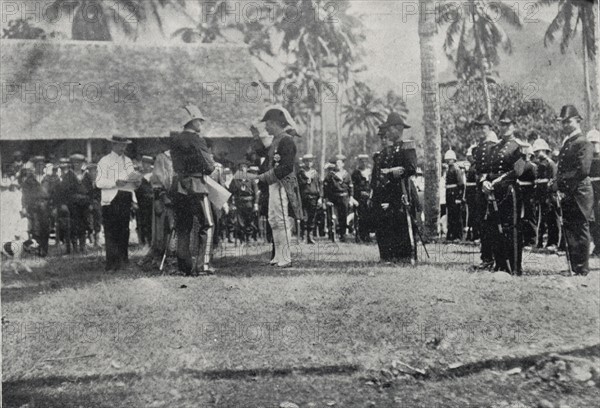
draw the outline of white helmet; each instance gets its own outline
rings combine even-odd
[[[589,142],[596,143],[600,143],[600,131],[596,130],[598,129],[594,129],[590,131],[589,131],[587,135],[587,138]]]
[[[545,140],[541,138],[537,138],[534,142],[532,148],[533,148],[533,152],[536,152],[544,150],[549,151],[551,150],[548,144]]]
[[[457,158],[455,152],[451,149],[447,151],[444,156],[444,160],[455,160],[456,162]]]

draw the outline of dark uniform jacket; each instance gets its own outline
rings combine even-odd
[[[504,174],[504,177],[500,183],[504,186],[515,183],[517,179],[521,176],[524,170],[525,162],[523,159],[520,147],[515,138],[512,137],[507,140],[502,140],[491,148],[489,165],[487,169],[487,181],[493,181]]]
[[[596,222],[600,222],[600,155],[594,154],[590,169],[590,179],[592,184],[594,196],[594,216]]]
[[[268,186],[277,182],[281,182],[286,192],[289,204],[290,216],[296,219],[303,219],[303,214],[302,205],[299,187],[295,169],[295,158],[297,150],[292,136],[285,132],[275,137],[270,147],[266,149],[259,140],[255,146],[256,153],[260,156],[266,158],[261,166],[264,171],[258,178]]]
[[[474,167],[477,174],[480,175],[485,174],[489,172],[489,167],[491,163],[491,159],[492,149],[497,144],[491,141],[485,140],[474,147],[472,151],[473,156],[474,160]]]
[[[446,201],[447,205],[452,205],[457,204],[457,199],[462,201],[464,186],[463,171],[454,163],[449,166],[446,175]]]
[[[82,207],[90,204],[88,192],[83,183],[83,179],[80,181],[73,171],[68,171],[63,178],[60,186],[60,190],[62,197],[62,204],[67,204],[70,208],[74,206]]]
[[[232,202],[239,207],[244,206],[252,207],[254,204],[258,204],[259,194],[258,185],[251,179],[246,178],[238,172],[234,177],[230,184],[229,189],[232,195]]]
[[[354,190],[354,197],[357,201],[359,200],[368,198],[370,195],[370,177],[371,169],[365,168],[364,172],[367,173],[368,178],[363,175],[363,171],[357,169],[353,172],[351,177]]]
[[[191,177],[203,181],[203,176],[211,174],[215,168],[213,160],[212,160],[205,140],[196,132],[186,129],[183,131],[171,136],[171,145],[170,150],[173,163],[173,169],[176,174],[177,181],[179,181],[184,190],[189,190],[194,193],[208,194],[208,190],[199,182],[192,183]],[[176,190],[178,183],[173,183]]]
[[[319,173],[314,169],[306,170],[308,169],[301,169],[298,174],[298,180],[300,188],[301,194],[303,197],[307,196],[311,196],[322,197],[323,193],[322,184]]]
[[[557,186],[559,190],[565,194],[567,198],[571,198],[575,200],[584,216],[589,220],[591,219],[593,207],[593,192],[589,176],[593,155],[593,148],[591,143],[580,133],[568,138],[565,142],[560,152],[559,157],[557,181]]]
[[[324,191],[325,197],[331,200],[337,196],[352,196],[353,192],[353,186],[351,178],[348,172],[345,169],[340,172],[333,171],[327,174],[324,181]]]
[[[33,174],[23,175],[21,183],[22,195],[22,205],[29,213],[40,205],[46,204],[47,206],[50,197],[50,193],[48,188],[48,184],[40,182],[42,178]]]
[[[412,149],[408,150],[403,148],[404,142],[400,141],[391,146],[387,146],[374,157],[374,164],[371,182],[371,187],[373,191],[373,196],[372,200],[374,209],[378,209],[382,203],[389,203],[391,207],[401,208],[402,204],[401,200],[402,194],[401,180],[407,178],[416,174],[416,152]],[[420,205],[414,184],[410,182],[408,188],[414,216],[420,209]],[[404,168],[404,174],[399,177],[392,173],[382,174],[381,169],[397,167],[400,166]]]
[[[536,191],[536,199],[540,202],[544,202],[551,196],[552,192],[547,183],[551,180],[556,179],[557,175],[558,168],[555,162],[549,158],[544,158],[538,161],[536,185],[535,189]]]

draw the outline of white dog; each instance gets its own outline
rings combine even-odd
[[[3,243],[1,250],[3,260],[2,263],[2,269],[5,271],[11,269],[15,274],[19,274],[19,267],[30,273],[32,272],[30,267],[22,261],[23,254],[33,252],[40,247],[35,239],[22,240],[19,236],[15,236],[15,240]]]

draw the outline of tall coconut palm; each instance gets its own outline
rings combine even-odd
[[[72,40],[111,41],[113,37],[111,30],[112,23],[118,27],[128,36],[135,38],[138,34],[139,24],[148,20],[151,15],[162,31],[162,24],[161,9],[170,4],[176,5],[181,8],[185,6],[185,0],[117,0],[113,1],[97,0],[54,0],[48,10],[51,16],[55,13],[64,12],[73,13],[73,18],[71,26]]]
[[[348,104],[343,105],[343,114],[345,118],[343,125],[348,129],[348,135],[349,139],[356,133],[365,133],[362,142],[362,148],[363,152],[367,152],[367,146],[373,139],[377,132],[377,125],[384,120],[384,108],[382,102],[376,96],[372,89],[363,82],[356,82],[352,88],[347,91],[348,97]]]
[[[295,7],[297,18],[291,18],[283,12],[278,15],[274,26],[276,30],[282,34],[281,49],[294,58],[294,64],[308,67],[316,72],[320,80],[321,87],[326,86],[325,73],[325,66],[339,66],[339,76],[343,82],[347,80],[351,66],[358,58],[357,45],[362,37],[360,20],[354,18],[347,13],[350,1],[346,0],[336,2],[336,14],[334,19],[326,18],[331,14],[329,9],[330,5],[321,0],[314,2],[310,0],[285,0],[286,7],[281,10],[288,10],[291,5]],[[324,97],[325,89],[320,89],[321,135],[321,168],[324,168],[326,153],[326,126],[323,116],[326,101]],[[315,11],[319,12],[316,19]]]
[[[506,23],[517,28],[522,28],[522,23],[520,17],[511,6],[500,1],[468,0],[462,3],[450,2],[439,4],[436,14],[436,23],[441,26],[448,25],[444,45],[444,49],[449,59],[454,63],[456,73],[459,78],[467,79],[476,72],[480,75],[484,88],[487,115],[492,116],[492,106],[488,86],[488,76],[492,68],[500,62],[498,50],[501,46],[508,54],[512,53],[512,43],[500,23]],[[461,5],[464,9],[458,9]]]
[[[597,51],[600,50],[600,35],[595,35],[595,45],[596,49],[595,58],[595,62],[596,76],[595,74],[596,82],[596,112],[595,125],[596,129],[600,129],[600,52]],[[600,13],[597,7],[593,7],[595,23],[595,27],[600,27]]]
[[[582,48],[584,82],[584,92],[586,103],[586,121],[590,121],[592,114],[592,99],[590,87],[589,70],[589,61],[593,59],[596,54],[596,26],[594,16],[594,9],[598,6],[597,1],[581,0],[538,0],[542,5],[558,5],[558,10],[556,16],[547,28],[544,39],[545,47],[554,41],[556,34],[560,32],[562,38],[560,45],[561,52],[565,54],[571,41],[576,36],[578,26],[581,25]]]
[[[439,216],[440,201],[439,192],[440,175],[439,166],[441,162],[440,109],[438,95],[439,88],[437,74],[435,43],[435,35],[437,31],[436,21],[425,11],[434,9],[435,0],[423,0],[421,4],[421,14],[419,20],[419,31],[421,62],[422,100],[424,113],[423,118],[425,133],[425,160],[424,173],[425,179],[424,206],[426,235],[431,236],[437,236],[437,228]]]

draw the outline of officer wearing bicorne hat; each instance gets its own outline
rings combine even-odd
[[[416,248],[415,241],[417,225],[415,221],[420,205],[416,192],[410,177],[416,174],[417,161],[415,145],[413,141],[402,141],[404,130],[411,128],[398,112],[391,112],[388,116],[386,122],[381,125],[385,132],[385,146],[376,157],[374,163],[371,183],[372,191],[372,204],[374,223],[381,261],[388,262],[412,262],[416,260]]]
[[[592,255],[596,256],[600,256],[600,132],[595,129],[588,132],[587,137],[588,141],[593,144],[594,152],[590,170],[590,178],[594,194],[594,220],[590,225],[590,231],[592,239],[594,243],[594,247]]]
[[[477,212],[478,220],[481,246],[480,251],[481,263],[478,267],[479,269],[492,270],[494,266],[494,256],[492,236],[494,235],[497,228],[491,221],[491,219],[486,217],[488,204],[487,196],[482,189],[482,183],[489,170],[491,158],[491,150],[498,141],[497,136],[492,130],[492,125],[491,120],[486,114],[481,114],[474,120],[473,125],[475,132],[479,134],[480,140],[478,144],[472,149],[474,169],[477,176]]]
[[[211,265],[213,235],[215,227],[205,179],[214,171],[215,167],[206,141],[201,135],[202,126],[205,119],[197,106],[187,105],[182,108],[185,115],[183,132],[172,132],[171,137],[171,146],[170,150],[177,182],[175,186],[176,192],[173,198],[173,204],[175,216],[175,228],[177,235],[177,258],[179,271],[187,275],[198,273],[212,274],[216,271]],[[194,249],[194,253],[198,254],[194,266],[192,262],[192,255],[190,247],[190,235],[194,222],[196,217],[200,226],[198,245],[198,250]]]
[[[305,214],[304,229],[306,232],[306,240],[308,244],[315,244],[313,236],[318,208],[322,205],[323,190],[320,175],[314,167],[314,156],[309,153],[301,157],[305,167],[298,172],[298,180],[300,188],[300,192],[302,197],[302,203]]]
[[[545,244],[545,248],[551,252],[555,252],[559,243],[560,227],[557,196],[548,185],[550,181],[556,178],[558,169],[556,164],[551,157],[551,149],[546,141],[539,136],[532,145],[538,168],[535,190],[538,209],[537,243],[536,247],[540,248],[544,247],[544,236],[547,234],[547,239]]]
[[[488,170],[482,186],[483,191],[486,195],[487,202],[486,213],[488,226],[494,227],[492,237],[494,258],[495,262],[494,270],[507,272],[518,275],[522,274],[521,264],[523,243],[522,238],[522,228],[520,220],[521,199],[517,185],[517,179],[523,174],[524,164],[522,149],[525,144],[514,137],[515,127],[514,122],[510,114],[506,110],[501,113],[499,120],[502,135],[500,142],[492,147],[490,153]]]
[[[366,154],[359,154],[357,157],[358,161],[358,165],[351,176],[354,189],[354,198],[357,203],[355,215],[358,215],[358,220],[355,219],[355,228],[358,228],[357,235],[358,241],[367,242],[371,242],[370,235],[371,228],[368,214],[369,210],[368,205],[371,193],[370,181],[371,179],[372,169],[368,164],[369,156]]]
[[[561,205],[563,216],[563,229],[566,242],[566,247],[570,261],[570,268],[573,273],[579,275],[587,275],[589,270],[590,229],[589,224],[593,219],[593,204],[594,198],[592,185],[589,177],[594,148],[582,133],[580,124],[582,119],[574,105],[564,105],[561,110],[559,118],[562,124],[564,139],[558,160],[558,171],[556,182],[551,185],[556,186],[562,195]]]
[[[98,176],[95,183],[101,190],[102,220],[105,238],[106,260],[105,271],[117,271],[129,263],[128,251],[130,231],[129,224],[133,198],[132,189],[140,185],[140,181],[136,174],[132,160],[125,155],[126,148],[132,142],[124,136],[117,134],[108,139],[111,143],[111,152],[100,159],[97,166]]]
[[[268,221],[272,231],[273,245],[272,258],[269,264],[281,267],[288,267],[292,265],[290,250],[292,225],[289,221],[289,216],[300,221],[303,217],[303,212],[301,199],[295,167],[297,149],[294,140],[296,134],[295,130],[296,124],[287,110],[280,105],[273,105],[266,108],[260,122],[265,122],[266,134],[263,138],[256,134],[255,150],[258,155],[265,158],[264,162],[266,171],[258,176],[259,181],[268,186]]]
[[[449,241],[462,240],[463,228],[462,209],[464,192],[464,177],[463,172],[456,163],[457,157],[454,151],[451,149],[444,154],[444,160],[448,166],[446,173],[445,188],[447,215],[447,234],[446,239]]]

